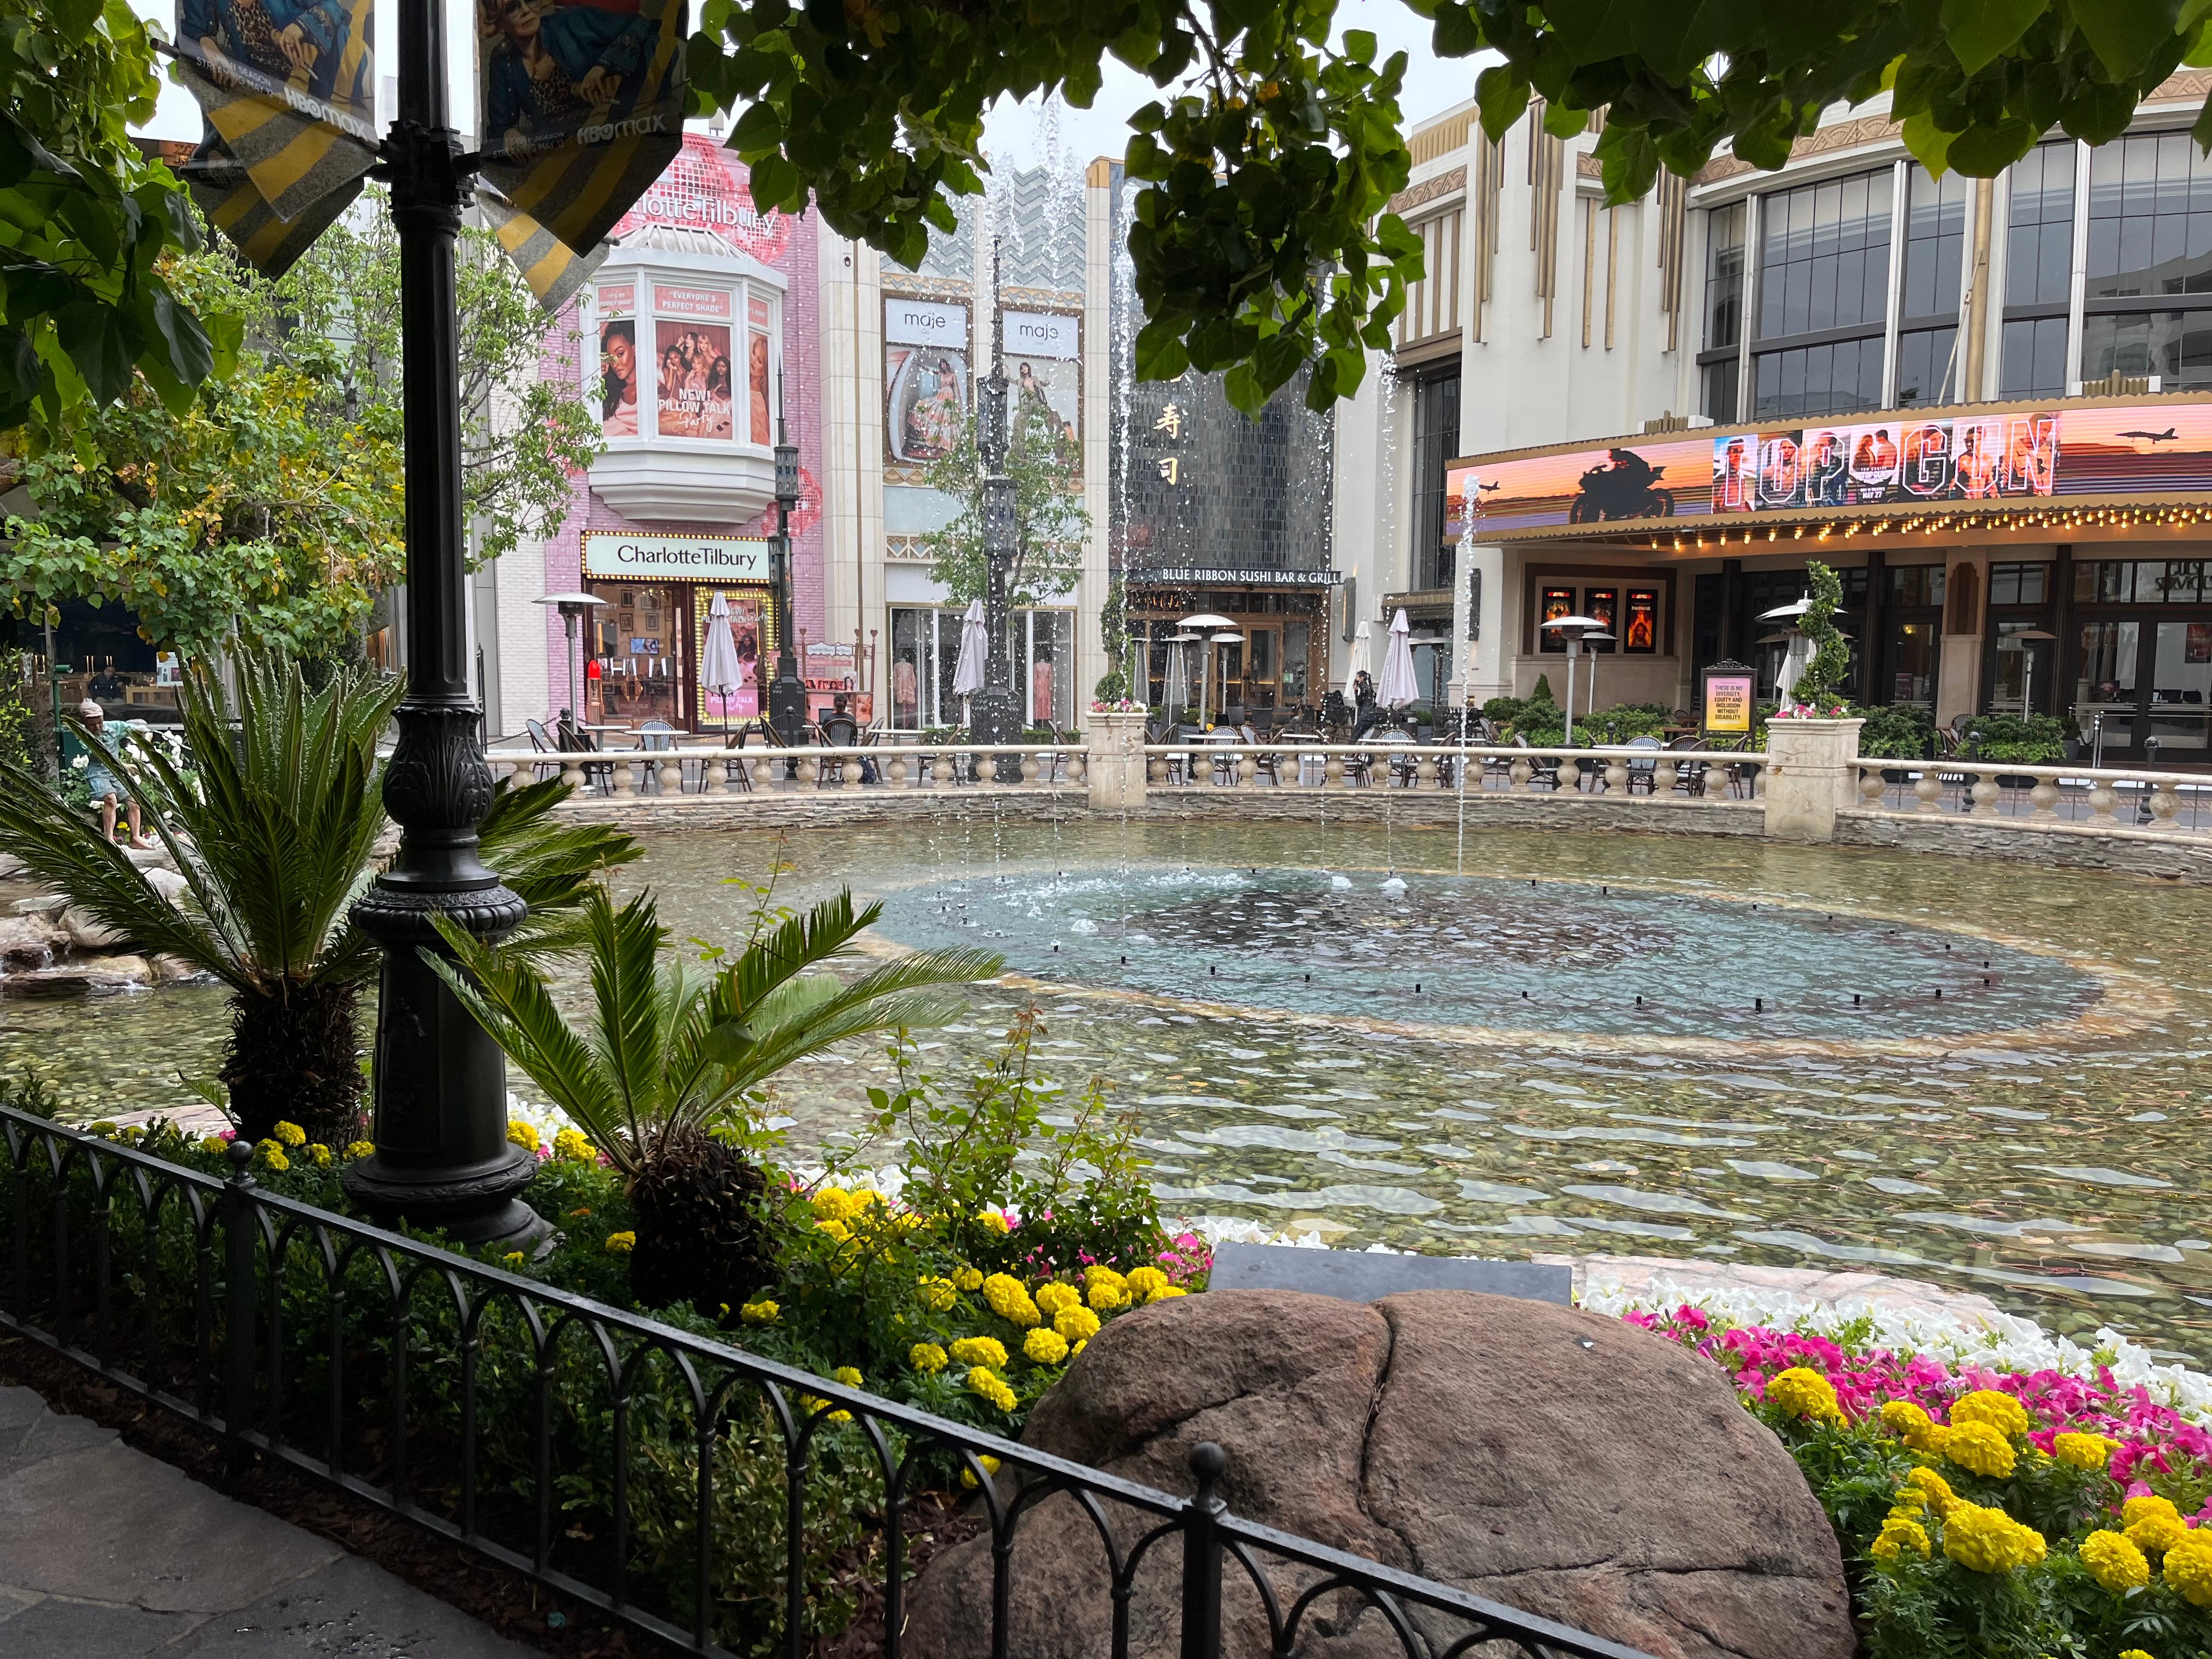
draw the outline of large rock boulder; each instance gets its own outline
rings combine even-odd
[[[1707,1361],[1621,1322],[1529,1301],[1453,1291],[1406,1292],[1367,1306],[1287,1291],[1221,1291],[1154,1304],[1112,1322],[1030,1416],[1027,1444],[1174,1493],[1191,1492],[1190,1451],[1212,1440],[1229,1454],[1222,1493],[1233,1513],[1584,1629],[1664,1659],[1850,1659],[1856,1648],[1838,1546],[1821,1510],[1781,1443],[1738,1405],[1728,1379]],[[1065,1497],[1053,1496],[1020,1516],[1011,1557],[1010,1659],[1104,1659],[1110,1650],[1107,1567],[1095,1523]],[[906,1648],[915,1659],[963,1659],[990,1652],[990,1540],[978,1537],[935,1558],[915,1587]],[[1132,1659],[1172,1659],[1178,1638],[1180,1546],[1168,1539],[1139,1568],[1128,1607]],[[1402,1650],[1381,1617],[1335,1595],[1297,1649],[1335,1659],[1382,1659]],[[1264,1612],[1232,1562],[1224,1594],[1224,1652],[1237,1659],[1264,1659],[1269,1650]],[[1123,1551],[1152,1523],[1118,1506],[1109,1510]],[[1285,1607],[1313,1577],[1277,1563],[1275,1583]],[[1423,1619],[1440,1650],[1468,1629],[1452,1620]]]

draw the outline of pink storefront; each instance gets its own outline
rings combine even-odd
[[[652,720],[696,732],[753,718],[776,649],[769,542],[775,523],[773,452],[780,415],[800,454],[801,501],[793,520],[793,623],[804,641],[823,638],[821,495],[814,463],[821,440],[816,283],[817,216],[759,212],[749,195],[746,168],[713,139],[696,134],[616,230],[613,252],[550,332],[543,373],[581,390],[600,413],[605,451],[575,482],[573,509],[544,550],[546,592],[587,591],[605,602],[584,629],[582,719],[589,725],[635,728]],[[746,684],[728,698],[701,690],[696,672],[708,617],[717,595],[728,612]],[[551,711],[568,704],[568,646],[557,616],[547,616]],[[825,704],[835,688],[826,680],[816,689]]]

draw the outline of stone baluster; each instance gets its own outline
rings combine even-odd
[[[1237,763],[1237,776],[1241,783],[1246,786],[1251,785],[1256,775],[1257,765],[1255,759],[1249,752],[1240,757]]]
[[[1678,768],[1676,761],[1665,757],[1664,753],[1655,764],[1653,785],[1654,797],[1671,798],[1674,793],[1678,783]]]
[[[2033,817],[2039,819],[2055,817],[2057,807],[2060,799],[2060,792],[2054,779],[2039,775],[2029,793]]]
[[[801,785],[813,785],[818,781],[818,763],[814,757],[809,755],[801,757],[798,763],[798,777]]]
[[[1028,785],[1035,785],[1042,776],[1041,757],[1037,750],[1024,751],[1020,757],[1019,768],[1021,781]]]
[[[582,793],[586,785],[586,776],[580,760],[572,753],[564,757],[562,765],[561,781],[574,792]]]
[[[932,768],[932,775],[934,783],[939,786],[950,784],[954,777],[954,764],[951,756],[941,750],[935,754]]]
[[[672,750],[666,752],[659,765],[658,774],[661,794],[668,796],[680,796],[682,790],[682,766],[677,752]]]
[[[2171,780],[2161,780],[2154,786],[2148,805],[2153,821],[2153,827],[2160,830],[2172,830],[2180,807],[2180,802],[2175,784]]]
[[[2087,796],[2092,824],[2107,827],[2116,824],[2115,809],[2118,799],[2110,780],[2102,776],[2094,778]]]
[[[1571,756],[1561,756],[1558,768],[1558,793],[1572,794],[1578,791],[1581,775],[1578,764]]]
[[[1605,767],[1604,775],[1607,793],[1626,793],[1630,775],[1626,763],[1622,758],[1616,757],[1609,759]]]
[[[1996,773],[1992,770],[1976,769],[1970,791],[1976,812],[1994,814],[2000,793]]]
[[[1920,772],[1913,785],[1914,805],[1910,810],[1918,812],[1931,812],[1938,811],[1942,786],[1941,775],[1932,764]]]
[[[634,798],[636,794],[635,774],[630,762],[627,758],[617,761],[614,768],[614,793],[620,798]]]
[[[1860,767],[1858,770],[1857,792],[1864,806],[1869,810],[1880,810],[1887,785],[1881,767]]]
[[[1509,793],[1529,793],[1533,770],[1528,760],[1516,755],[1511,763],[1509,771]]]
[[[1344,758],[1340,754],[1332,753],[1327,757],[1323,769],[1327,787],[1342,787],[1345,774]]]
[[[1419,786],[1433,787],[1439,775],[1438,764],[1433,756],[1423,755],[1417,763],[1416,775]]]
[[[885,775],[892,786],[903,787],[908,782],[909,772],[908,762],[902,756],[893,755],[885,769]]]

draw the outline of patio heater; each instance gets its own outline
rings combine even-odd
[[[1584,692],[1586,712],[1594,714],[1597,702],[1595,695],[1595,672],[1599,653],[1593,647],[1589,653],[1589,665],[1585,676]],[[1594,647],[1615,643],[1617,636],[1601,628],[1583,636],[1582,643],[1586,647]]]
[[[1801,595],[1800,600],[1761,612],[1757,620],[1762,623],[1780,623],[1787,625],[1784,629],[1760,637],[1759,643],[1783,642],[1785,646],[1784,659],[1776,678],[1777,702],[1788,702],[1814,653],[1811,641],[1798,625],[1810,608],[1809,593]]]
[[[1564,640],[1567,656],[1566,695],[1563,744],[1571,746],[1573,738],[1572,716],[1576,664],[1583,639],[1604,631],[1604,623],[1598,619],[1576,614],[1551,618],[1541,624],[1543,629],[1553,631]]]
[[[2022,653],[2022,684],[2021,712],[2024,720],[2033,715],[2032,688],[2033,684],[2033,645],[2038,642],[2055,641],[2058,636],[2051,631],[2029,628],[2000,637],[1996,648],[2000,651],[2015,651]]]
[[[1246,637],[1240,632],[1231,629],[1215,633],[1209,637],[1206,665],[1207,678],[1210,683],[1220,658],[1219,647],[1228,645],[1242,645]],[[1223,700],[1221,704],[1216,706],[1217,712],[1226,707],[1227,682],[1224,672],[1222,681]],[[1204,724],[1204,697],[1202,693],[1200,725]]]
[[[1171,694],[1173,702],[1170,725],[1178,726],[1182,723],[1189,679],[1189,647],[1202,641],[1202,635],[1182,629],[1168,636],[1169,652],[1166,673],[1164,681],[1164,697]]]
[[[1204,635],[1214,630],[1231,630],[1237,626],[1232,619],[1215,613],[1200,613],[1182,618],[1176,625],[1180,635],[1186,636],[1193,642],[1204,642]],[[1204,726],[1211,688],[1213,653],[1211,643],[1203,660],[1200,708],[1200,726]]]
[[[534,603],[555,607],[563,620],[567,642],[565,655],[567,660],[569,697],[568,706],[573,727],[580,731],[583,724],[580,701],[580,680],[579,641],[580,620],[596,608],[605,605],[609,602],[595,595],[580,591],[542,596]]]

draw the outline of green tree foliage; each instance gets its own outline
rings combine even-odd
[[[1133,117],[1127,175],[1146,185],[1129,237],[1138,293],[1150,319],[1136,345],[1139,375],[1170,380],[1188,368],[1227,371],[1230,397],[1249,414],[1308,362],[1314,408],[1352,393],[1422,266],[1418,244],[1385,204],[1410,173],[1399,107],[1403,55],[1377,64],[1374,37],[1349,29],[1333,45],[1334,0],[978,0],[955,8],[933,0],[705,0],[688,61],[703,101],[745,109],[732,131],[761,205],[795,210],[813,199],[833,229],[915,264],[931,232],[953,229],[952,198],[981,191],[982,113],[1000,98],[1053,90],[1088,108],[1109,52],[1169,94]],[[1993,177],[2053,125],[2095,143],[2124,131],[2139,100],[2179,65],[2212,64],[2212,9],[2201,0],[1836,0],[1827,6],[1741,6],[1653,0],[1407,0],[1433,27],[1439,58],[1498,57],[1476,81],[1483,126],[1495,138],[1540,101],[1545,130],[1568,137],[1606,112],[1598,151],[1611,200],[1631,201],[1650,191],[1661,167],[1691,175],[1723,144],[1756,167],[1778,168],[1826,107],[1891,91],[1907,144],[1930,168]],[[2212,144],[2212,104],[2195,135]]]
[[[183,194],[167,168],[144,158],[129,139],[129,125],[150,118],[158,94],[151,33],[125,0],[0,0],[0,430],[20,426],[35,407],[50,420],[72,406],[112,403],[140,380],[172,409],[182,409],[236,343],[235,326],[219,319],[204,326],[168,286],[163,257],[199,240]]]
[[[1034,605],[1072,591],[1080,573],[1084,543],[1092,523],[1079,491],[1080,450],[1042,398],[1017,398],[1013,401],[1006,472],[1015,486],[1016,554],[1008,575],[1009,601],[1017,607]],[[960,510],[949,525],[921,538],[933,558],[931,578],[945,587],[950,603],[960,606],[987,596],[988,565],[982,548],[982,471],[971,421],[951,451],[927,468],[926,483],[958,501]]]
[[[1808,561],[1808,606],[1798,626],[1815,647],[1791,691],[1796,702],[1825,710],[1832,705],[1849,667],[1849,651],[1832,619],[1842,601],[1842,584],[1835,570],[1821,562]]]
[[[215,647],[235,625],[246,640],[305,657],[357,658],[361,627],[380,590],[400,578],[404,564],[398,249],[381,191],[370,191],[363,210],[337,224],[280,281],[264,280],[218,246],[172,261],[175,289],[201,310],[237,320],[246,343],[237,371],[173,410],[143,375],[118,402],[33,422],[23,477],[40,509],[32,519],[11,520],[0,574],[20,609],[69,599],[118,599],[136,611],[149,640],[198,656]],[[467,230],[459,252],[465,501],[486,557],[546,528],[568,505],[570,470],[588,465],[599,447],[596,423],[578,398],[538,378],[544,318],[488,232]]]

